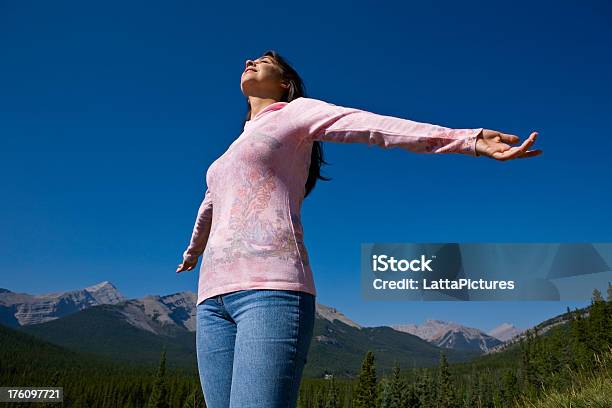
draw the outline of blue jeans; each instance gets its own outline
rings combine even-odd
[[[196,348],[200,380],[207,408],[249,408],[253,407],[278,408],[296,408],[301,379],[313,332],[315,316],[315,296],[301,291],[266,289],[236,291],[208,298],[197,306]]]

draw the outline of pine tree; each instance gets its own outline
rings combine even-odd
[[[424,369],[421,373],[416,383],[416,390],[418,397],[420,401],[420,406],[426,408],[433,407],[435,400],[435,394],[434,383],[433,379],[428,371]]]
[[[327,396],[326,399],[325,408],[340,408],[339,397],[339,391],[336,384],[334,377],[332,377],[328,384]]]
[[[404,403],[403,407],[408,408],[422,408],[420,402],[419,398],[417,394],[415,384],[412,384],[404,389],[403,398]]]
[[[477,373],[472,373],[472,381],[470,385],[470,390],[469,394],[465,399],[464,408],[481,408],[482,406],[481,401],[481,397],[479,377]]]
[[[380,391],[379,396],[379,408],[396,408],[392,404],[391,385],[390,381],[386,378],[382,378],[379,384]]]
[[[610,282],[608,282],[607,295],[607,300],[608,302],[612,301],[612,283]]]
[[[596,287],[593,291],[592,299],[592,303],[603,301],[603,298],[601,293]]]
[[[439,366],[438,380],[437,399],[437,408],[455,408],[455,402],[451,377],[447,360],[445,354],[441,351]]]
[[[587,345],[589,337],[586,320],[582,317],[582,313],[576,309],[575,314],[575,319],[571,325],[571,340],[574,350],[576,365],[580,367],[584,367],[588,366],[590,354]]]
[[[493,408],[493,401],[492,397],[494,385],[492,383],[492,374],[489,368],[479,373],[479,384],[478,386],[480,390],[480,403],[483,408]]]
[[[591,354],[600,354],[607,351],[611,343],[612,345],[612,322],[609,315],[610,307],[601,297],[599,300],[594,300],[594,303],[590,306],[587,330],[589,334],[588,341],[588,346]]]
[[[402,408],[406,406],[404,394],[405,385],[400,376],[400,368],[396,360],[392,369],[392,374],[390,379],[384,378],[381,382],[381,389],[380,408]]]
[[[165,348],[162,352],[160,362],[157,373],[156,377],[150,397],[146,408],[169,408],[167,400],[167,394],[168,396],[165,374],[166,353]]]
[[[519,395],[518,381],[515,372],[511,369],[507,369],[504,374],[503,379],[503,386],[502,395],[504,406],[512,406],[513,399]]]
[[[362,364],[361,370],[358,376],[358,381],[354,395],[353,406],[356,408],[372,408],[377,407],[378,403],[377,392],[377,385],[374,358],[374,354],[370,351],[368,351]]]
[[[540,329],[537,325],[533,330],[534,337],[533,338],[533,351],[532,355],[533,365],[535,369],[535,385],[539,392],[543,388],[550,373],[550,354],[546,348],[546,344],[542,338]]]
[[[403,390],[405,387],[405,385],[401,378],[400,373],[400,368],[397,360],[394,364],[392,371],[392,377],[390,383],[391,406],[394,408],[400,408],[405,406],[405,402],[403,398]]]

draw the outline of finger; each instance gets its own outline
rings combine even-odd
[[[532,145],[534,143],[538,135],[538,133],[536,132],[532,132],[527,140],[530,141],[531,141]]]
[[[500,140],[503,142],[513,144],[517,143],[521,140],[520,139],[518,136],[510,134],[500,133]]]
[[[513,147],[507,150],[493,153],[494,158],[504,161],[507,160],[514,158],[522,154],[526,151],[527,147],[526,142],[529,140],[525,140],[527,141],[522,145],[519,147]]]
[[[530,150],[521,155],[516,158],[520,159],[525,158],[538,156],[544,152],[541,150]]]
[[[532,145],[535,141],[537,136],[537,132],[532,132],[528,138],[519,146],[512,147],[515,149],[518,149],[518,151],[523,151],[523,152]],[[513,135],[503,135],[505,136],[518,137]],[[504,139],[504,137],[501,138]],[[511,152],[514,153],[514,152],[515,151]]]
[[[538,135],[534,132],[521,144],[522,145],[518,147],[517,154],[522,154],[526,152],[529,147],[535,143],[536,135]]]
[[[527,150],[535,141],[535,136],[533,132],[529,138],[524,141],[521,146],[513,147],[505,151],[494,155],[495,158],[499,160],[508,160],[522,156]]]

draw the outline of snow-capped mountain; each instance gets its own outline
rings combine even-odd
[[[404,325],[391,325],[393,329],[415,335],[437,346],[451,349],[468,350],[480,350],[484,352],[502,343],[500,340],[489,335],[478,329],[468,327],[455,323],[438,320],[428,319],[421,325],[410,324]]]
[[[66,315],[77,312],[92,306],[103,304],[116,304],[126,299],[110,281],[104,281],[83,289],[61,292],[57,292],[40,295],[32,295],[25,293],[16,293],[6,289],[0,289],[0,322],[12,327],[41,323],[59,318]]]

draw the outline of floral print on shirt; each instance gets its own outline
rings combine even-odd
[[[283,147],[281,142],[267,134],[256,132],[236,143],[226,154],[224,165],[232,168],[232,201],[230,205],[228,222],[224,233],[225,239],[221,248],[207,251],[206,255],[211,263],[228,264],[238,259],[247,259],[251,257],[274,258],[291,261],[299,258],[293,233],[282,208],[274,208],[274,217],[269,217],[272,197],[278,191],[279,176],[269,164],[271,154]],[[244,166],[240,163],[250,163]]]

